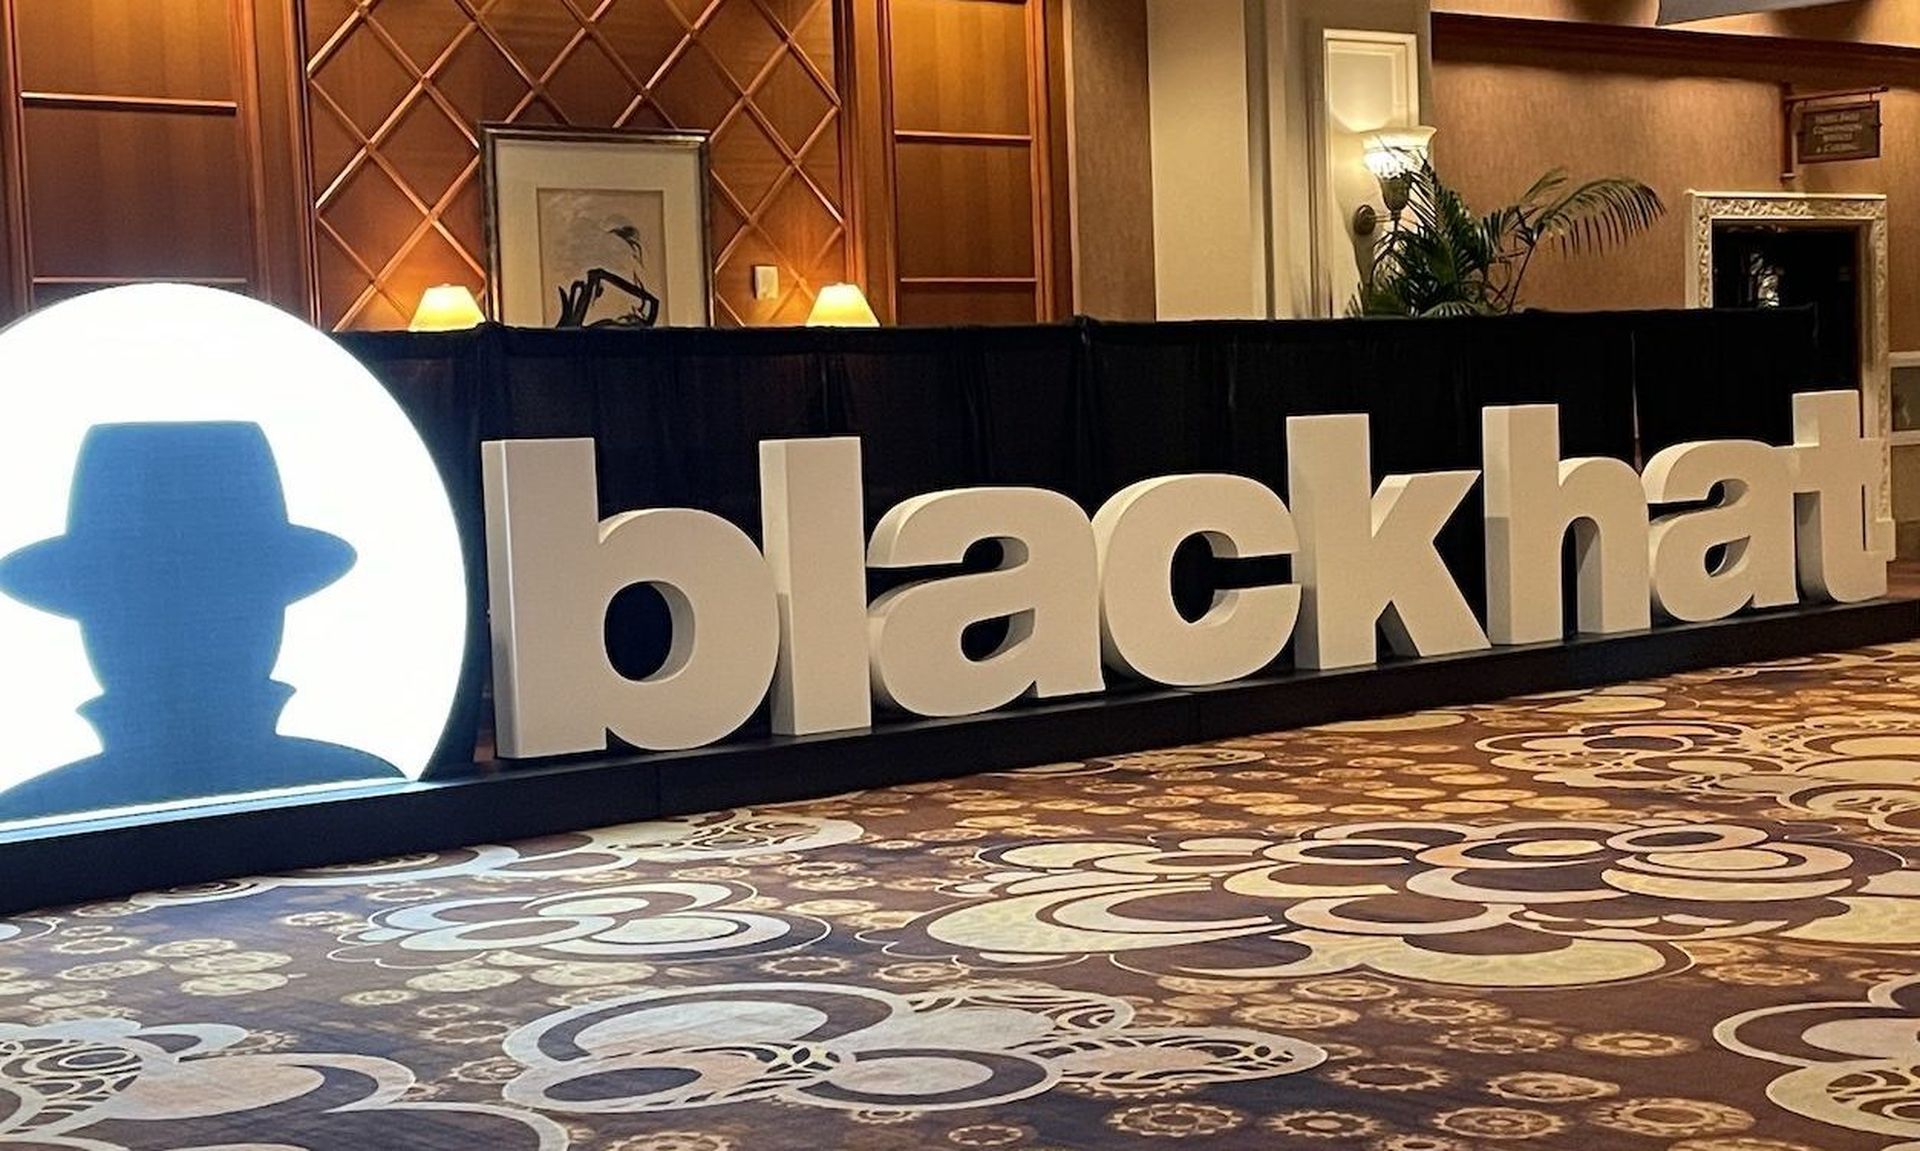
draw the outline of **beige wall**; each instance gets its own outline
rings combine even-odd
[[[1426,96],[1426,0],[1145,0],[1150,104],[1155,310],[1160,319],[1305,316],[1338,313],[1358,284],[1359,268],[1347,223],[1355,204],[1377,193],[1377,186],[1359,166],[1357,130],[1417,120]],[[1076,121],[1086,126],[1101,113],[1078,91]],[[1075,232],[1083,246],[1100,242],[1085,225]],[[1082,249],[1083,286],[1096,283]],[[1331,46],[1326,38],[1336,29],[1352,33]],[[1083,12],[1110,0],[1076,0]],[[1389,33],[1379,43],[1361,43],[1368,33]],[[1082,45],[1090,51],[1102,42],[1091,37]]]
[[[1632,176],[1653,185],[1670,207],[1656,231],[1605,257],[1547,257],[1530,272],[1525,302],[1534,307],[1567,309],[1677,307],[1684,304],[1686,191],[1885,192],[1889,197],[1893,348],[1920,349],[1920,285],[1910,270],[1920,258],[1920,93],[1898,89],[1883,97],[1883,159],[1805,167],[1803,178],[1790,185],[1781,184],[1779,88],[1775,83],[1754,79],[1666,75],[1630,60],[1565,58],[1546,54],[1527,64],[1460,59],[1443,49],[1434,66],[1435,161],[1442,173],[1481,212],[1515,197],[1541,172],[1556,165],[1568,167],[1576,178],[1612,174]]]
[[[1352,233],[1353,210],[1363,203],[1379,205],[1379,185],[1364,167],[1360,134],[1384,126],[1424,123],[1431,99],[1426,0],[1273,0],[1269,7],[1269,30],[1285,55],[1270,58],[1269,73],[1275,93],[1285,92],[1290,103],[1283,113],[1276,104],[1272,183],[1277,222],[1276,235],[1296,241],[1275,253],[1283,284],[1290,276],[1294,293],[1275,314],[1291,316],[1342,315],[1359,289],[1370,242]],[[1303,228],[1312,232],[1310,249],[1297,242]],[[1304,292],[1299,287],[1303,274],[1312,276]],[[1294,135],[1303,137],[1303,148],[1292,147]],[[1385,34],[1386,40],[1369,44],[1374,34]]]
[[[1148,0],[1155,267],[1158,318],[1170,320],[1202,318],[1262,318],[1268,314],[1264,205],[1256,196],[1245,8],[1241,0]]]

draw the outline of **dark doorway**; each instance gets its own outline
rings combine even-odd
[[[1819,388],[1858,388],[1861,370],[1861,321],[1859,291],[1859,232],[1852,228],[1734,224],[1713,225],[1713,308],[1812,307],[1816,315],[1816,378],[1808,382]]]

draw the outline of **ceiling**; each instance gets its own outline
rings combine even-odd
[[[1657,24],[1666,25],[1722,16],[1749,14],[1795,8],[1811,7],[1837,2],[1837,0],[1660,0]]]

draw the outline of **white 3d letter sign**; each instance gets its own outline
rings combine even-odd
[[[492,560],[490,606],[496,637],[496,722],[500,744],[520,755],[552,755],[603,748],[608,730],[640,748],[667,750],[700,746],[728,735],[752,714],[769,686],[779,647],[779,616],[773,579],[762,555],[740,530],[710,513],[681,508],[627,512],[601,521],[597,513],[593,443],[589,440],[491,442],[483,447],[488,549]],[[668,605],[672,621],[671,647],[661,668],[641,680],[625,679],[609,663],[604,644],[604,620],[615,594],[641,582],[656,587]]]
[[[766,442],[760,447],[763,541],[779,605],[780,645],[771,698],[772,728],[778,735],[865,728],[871,716],[866,634],[865,537],[862,521],[861,454],[857,438]]]
[[[1302,535],[1296,569],[1303,594],[1303,626],[1298,637],[1296,662],[1307,668],[1337,668],[1374,662],[1377,624],[1398,654],[1430,656],[1487,648],[1488,640],[1434,548],[1435,537],[1475,482],[1474,471],[1455,471],[1387,477],[1375,492],[1370,484],[1368,421],[1364,416],[1289,417],[1287,424],[1289,497]]]
[[[1092,520],[1100,557],[1101,640],[1106,665],[1116,671],[1171,686],[1199,686],[1235,680],[1260,670],[1278,657],[1294,627],[1300,603],[1300,588],[1290,585],[1217,591],[1209,610],[1196,622],[1183,619],[1174,601],[1170,568],[1176,549],[1188,538],[1201,535],[1218,558],[1246,558],[1290,554],[1298,544],[1292,517],[1276,493],[1251,479],[1229,475],[1189,475],[1151,479],[1128,486],[1109,500]]]
[[[1878,516],[1876,494],[1882,479],[1883,440],[1862,438],[1859,396],[1852,392],[1805,393],[1794,397],[1794,446],[1787,454],[1795,498],[1797,569],[1802,591],[1815,598],[1851,603],[1886,594],[1886,562],[1894,553],[1893,524]]]
[[[1699,621],[1721,618],[1746,606],[1765,607],[1789,605],[1797,600],[1793,559],[1793,506],[1786,457],[1772,447],[1748,440],[1677,445],[1659,452],[1647,464],[1643,478],[1648,502],[1658,504],[1707,500],[1717,486],[1725,492],[1715,507],[1661,516],[1650,526],[1651,599],[1663,614],[1678,620]],[[1711,550],[1723,549],[1720,561],[1709,567]]]
[[[1844,391],[1794,397],[1795,443],[1782,447],[1737,441],[1677,445],[1655,455],[1642,474],[1612,458],[1560,460],[1556,409],[1534,404],[1484,412],[1484,469],[1370,478],[1365,416],[1289,418],[1287,499],[1247,477],[1172,475],[1129,485],[1090,517],[1064,495],[1031,488],[978,488],[919,495],[889,510],[865,539],[858,441],[839,438],[762,444],[762,549],[736,528],[707,513],[668,508],[598,518],[590,441],[489,443],[484,458],[499,749],[510,758],[604,749],[610,734],[644,749],[693,748],[725,737],[767,701],[776,734],[802,735],[867,727],[875,704],[922,716],[967,716],[1019,700],[1100,692],[1104,671],[1179,688],[1225,683],[1267,669],[1292,641],[1296,667],[1337,668],[1373,663],[1381,638],[1399,655],[1430,656],[1563,638],[1562,542],[1572,534],[1579,631],[1607,635],[1647,628],[1654,617],[1697,622],[1809,598],[1853,603],[1885,594],[1892,525],[1877,516],[1883,444],[1861,436],[1858,395]],[[636,582],[656,586],[671,607],[671,652],[657,672],[631,681],[614,670],[604,647],[605,614],[615,594]],[[1197,537],[1220,559],[1291,556],[1295,582],[1219,590],[1199,619],[1187,620],[1174,605],[1171,566],[1176,548]],[[1484,479],[1488,610],[1484,630],[1435,548],[1439,532]],[[957,568],[974,545],[990,541],[1002,552],[996,568],[923,577],[867,600],[868,570]],[[1006,639],[977,658],[961,642],[969,626],[1004,620]]]
[[[874,531],[867,562],[878,569],[960,564],[971,545],[990,538],[1000,543],[1004,555],[997,570],[916,582],[886,592],[874,601],[869,614],[872,683],[876,697],[903,710],[926,716],[956,716],[991,710],[1027,694],[1046,698],[1101,690],[1096,547],[1088,517],[1067,497],[1039,489],[982,488],[933,494],[905,501],[888,512]],[[1009,635],[996,652],[976,662],[962,651],[962,631],[973,623],[1007,618]]]
[[[1550,404],[1485,409],[1482,420],[1485,473],[1488,635],[1496,645],[1538,643],[1563,638],[1561,540],[1571,530],[1575,543],[1578,631],[1589,633],[1612,633],[1649,627],[1648,499],[1653,498],[1629,464],[1609,457],[1561,460],[1557,408]]]

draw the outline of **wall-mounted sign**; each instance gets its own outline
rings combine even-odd
[[[41,310],[0,335],[0,651],[0,823],[185,805],[246,795],[418,777],[436,746],[457,692],[466,630],[466,580],[450,502],[434,464],[410,422],[378,382],[329,338],[273,307],[229,292],[175,285],[139,285],[93,293]]]
[[[1372,485],[1365,415],[1289,417],[1287,499],[1248,477],[1215,474],[1168,476],[1128,486],[1091,516],[1062,494],[1031,488],[978,488],[921,495],[893,507],[863,539],[860,442],[847,438],[762,444],[762,549],[733,524],[703,511],[655,508],[598,519],[592,440],[500,441],[483,446],[498,747],[508,758],[602,751],[610,733],[637,747],[664,750],[701,746],[729,735],[771,694],[774,730],[799,735],[867,727],[875,704],[930,718],[978,714],[1026,698],[1097,693],[1111,674],[1182,687],[1224,683],[1268,667],[1291,642],[1296,667],[1337,668],[1373,663],[1381,635],[1399,655],[1432,656],[1562,639],[1561,541],[1571,531],[1578,560],[1578,630],[1601,635],[1642,629],[1659,620],[1704,621],[1807,599],[1853,602],[1884,596],[1893,525],[1877,515],[1883,441],[1863,438],[1857,392],[1796,395],[1793,445],[1741,441],[1683,444],[1659,452],[1640,474],[1620,459],[1560,459],[1557,410],[1549,404],[1486,409],[1484,469],[1394,476]],[[1220,557],[1292,556],[1292,582],[1220,592],[1197,621],[1175,607],[1169,571],[1176,549],[1197,535]],[[637,582],[655,586],[671,609],[671,650],[659,671],[637,680],[616,673],[604,652],[604,619],[613,596]],[[1481,479],[1485,481],[1488,617],[1477,619],[1434,547],[1437,534]],[[974,543],[999,541],[1000,568],[915,580],[866,602],[866,569],[957,567]],[[1008,639],[986,659],[968,658],[961,637],[972,623],[1008,618]]]
[[[1802,163],[1813,163],[1873,159],[1880,156],[1881,129],[1880,106],[1876,99],[1844,104],[1807,106],[1800,108],[1797,135],[1797,152]]]

